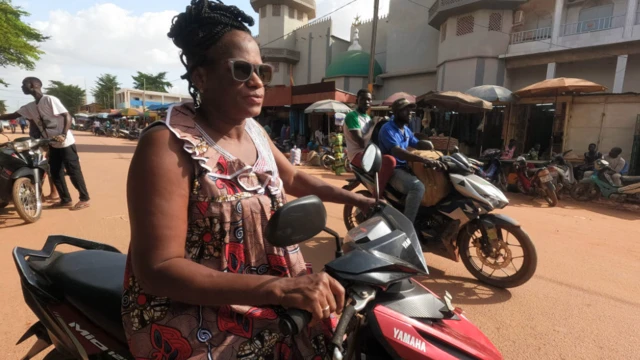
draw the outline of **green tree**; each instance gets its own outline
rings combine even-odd
[[[145,73],[138,71],[136,76],[132,76],[134,83],[134,89],[153,91],[163,92],[167,92],[167,88],[171,88],[171,83],[166,80],[167,72],[161,72],[155,75]]]
[[[36,47],[37,43],[43,42],[49,38],[27,24],[23,22],[21,18],[30,15],[19,7],[11,5],[10,0],[0,0],[0,67],[17,66],[29,70],[33,70],[35,66],[35,61],[39,60],[40,56],[44,53]],[[0,84],[6,87],[7,83],[0,78]]]
[[[7,112],[7,110],[5,100],[0,100],[0,114],[3,114]]]
[[[51,81],[51,86],[45,89],[46,94],[54,96],[58,98],[71,114],[75,113],[79,110],[80,106],[84,105],[85,101],[85,91],[77,85],[65,84],[59,81]]]
[[[101,74],[96,81],[95,86],[91,91],[91,92],[95,99],[95,102],[99,104],[104,108],[109,108],[113,107],[113,100],[115,91],[120,90],[120,85],[118,81],[116,76],[111,74]]]

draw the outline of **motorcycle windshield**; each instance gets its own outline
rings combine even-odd
[[[382,210],[375,216],[351,230],[345,238],[346,242],[345,247],[352,249],[346,255],[333,261],[326,265],[328,271],[344,279],[356,280],[379,285],[392,283],[406,277],[419,274],[428,274],[428,268],[419,242],[412,223],[397,210],[390,206],[384,206]]]

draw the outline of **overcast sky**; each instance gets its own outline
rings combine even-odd
[[[90,91],[99,75],[105,73],[116,74],[122,87],[132,87],[132,76],[136,71],[153,72],[168,71],[167,79],[173,83],[172,92],[187,94],[186,82],[178,78],[185,72],[178,58],[178,50],[166,36],[173,16],[183,9],[191,0],[113,0],[106,2],[98,2],[91,0],[13,0],[14,4],[20,6],[32,14],[25,21],[52,38],[40,46],[45,53],[32,73],[18,68],[0,68],[0,77],[9,83],[9,88],[0,87],[0,100],[6,100],[8,111],[13,111],[34,99],[21,94],[20,87],[22,79],[27,76],[37,76],[47,85],[51,79],[77,85],[88,90],[89,102],[93,101]],[[349,26],[357,14],[364,19],[373,17],[373,0],[358,0],[330,16],[334,19],[334,35],[349,39]],[[318,18],[342,6],[352,0],[316,0]],[[252,29],[255,35],[258,30],[257,23],[258,17],[251,7],[249,0],[226,0],[226,4],[236,5],[256,18],[256,25]],[[380,0],[380,14],[387,14],[390,0]]]

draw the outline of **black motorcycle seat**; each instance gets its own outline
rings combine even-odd
[[[64,294],[66,299],[93,322],[120,341],[126,342],[121,319],[121,304],[126,258],[125,254],[96,250],[84,250],[70,253],[56,253],[50,258],[45,261],[29,260],[32,269],[46,278],[59,290]]]
[[[621,179],[622,182],[626,184],[631,184],[635,183],[640,182],[640,176],[622,176]]]

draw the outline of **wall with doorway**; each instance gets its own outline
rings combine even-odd
[[[640,94],[626,94],[624,95],[606,95],[574,97],[567,126],[564,149],[574,149],[574,154],[582,154],[587,148],[589,143],[596,143],[601,153],[606,153],[613,147],[618,146],[622,148],[622,157],[629,161],[633,144],[633,137],[637,117],[640,112]]]

